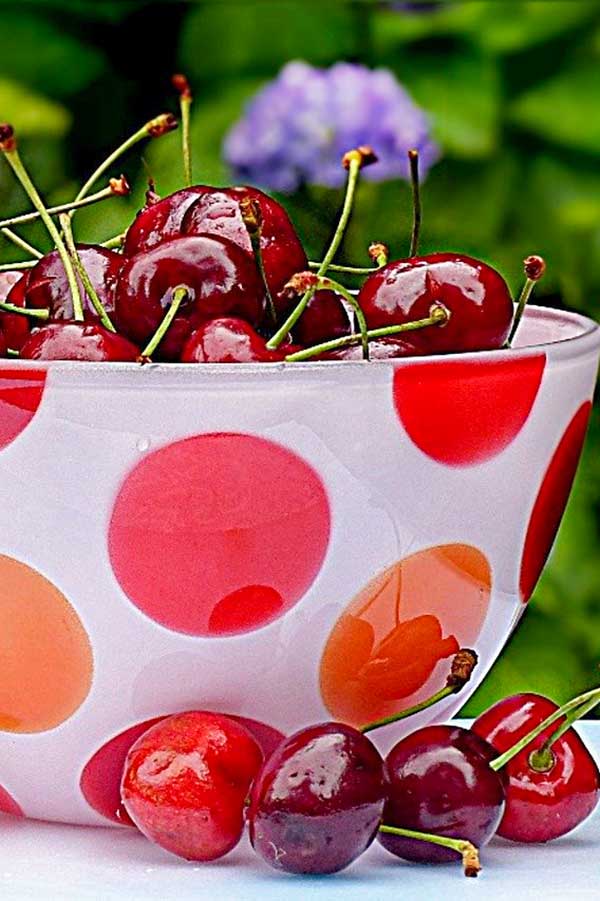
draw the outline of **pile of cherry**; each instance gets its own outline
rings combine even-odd
[[[74,217],[81,206],[130,191],[124,176],[111,179],[107,187],[91,195],[91,189],[123,152],[144,138],[159,137],[178,125],[172,114],[164,114],[148,122],[96,169],[73,203],[47,210],[20,158],[13,126],[0,124],[0,149],[29,197],[34,211],[0,221],[2,235],[30,253],[32,260],[0,266],[0,355],[32,360],[129,361],[178,361],[188,363],[240,363],[312,360],[386,359],[406,356],[495,349],[510,344],[533,284],[544,272],[540,257],[528,257],[525,269],[527,278],[516,311],[508,287],[501,274],[485,263],[455,252],[418,256],[420,209],[417,151],[409,151],[414,207],[411,247],[407,258],[389,262],[386,245],[372,244],[369,249],[371,266],[344,267],[333,263],[348,222],[360,169],[377,161],[375,151],[365,146],[349,151],[341,162],[348,172],[346,194],[337,229],[321,262],[310,263],[287,213],[280,204],[256,188],[191,185],[191,152],[187,138],[190,94],[186,81],[180,77],[184,167],[188,186],[161,199],[150,184],[145,205],[126,232],[99,245],[76,242],[73,232]],[[43,254],[12,229],[38,217],[44,222],[55,249]],[[354,279],[366,276],[357,294],[331,278],[331,272],[346,273]]]
[[[251,846],[264,861],[276,869],[294,873],[327,874],[340,871],[359,857],[376,838],[392,854],[405,860],[432,863],[462,860],[466,876],[476,876],[480,870],[479,849],[496,834],[517,842],[546,842],[570,832],[594,810],[600,797],[600,770],[571,724],[600,701],[600,689],[594,689],[560,707],[539,694],[521,694],[496,703],[467,729],[446,724],[421,728],[398,741],[384,760],[366,733],[412,714],[413,709],[357,729],[339,722],[327,722],[305,728],[287,738],[264,724],[203,710],[178,713],[153,724],[131,747],[125,761],[120,794],[126,814],[145,836],[168,851],[191,861],[209,861],[222,857],[237,845],[247,821]],[[463,648],[454,659],[446,688],[416,709],[421,709],[460,689],[469,678],[477,655]]]

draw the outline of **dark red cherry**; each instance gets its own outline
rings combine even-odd
[[[6,271],[0,272],[0,301],[5,302],[9,293],[13,287],[24,275],[23,271]],[[27,270],[25,272],[26,275]]]
[[[0,331],[0,357],[6,356],[7,350],[7,344],[6,340],[2,331]]]
[[[18,351],[29,337],[31,323],[28,317],[23,315],[0,312],[0,327],[3,331],[8,348]],[[25,307],[25,296],[30,270],[23,273],[4,273],[4,275],[19,275],[17,279],[13,280],[6,296],[2,296],[4,288],[0,289],[0,300],[5,301],[19,307]]]
[[[350,318],[339,295],[331,290],[320,290],[315,292],[294,328],[294,338],[302,345],[309,346],[348,335],[351,331],[351,323]]]
[[[127,232],[124,243],[123,251],[126,256],[132,256],[140,252],[148,250],[165,240],[180,236],[183,217],[190,205],[198,199],[198,195],[213,189],[203,186],[196,186],[182,189],[154,203],[145,206],[137,215]]]
[[[513,315],[513,304],[507,284],[498,272],[486,264],[470,257],[451,253],[439,253],[426,256],[392,262],[368,277],[361,289],[358,298],[370,329],[403,323],[428,317],[433,303],[441,303],[450,313],[449,321],[441,325],[430,326],[412,333],[410,341],[421,353],[429,354],[473,351],[500,348],[508,337]]]
[[[266,342],[248,322],[238,318],[220,318],[210,320],[202,325],[191,334],[182,351],[181,361],[185,363],[229,363],[274,362],[281,361],[287,352],[286,348],[273,351],[266,349]]]
[[[190,298],[183,303],[159,347],[157,356],[166,359],[179,359],[183,346],[192,331],[205,321],[217,317],[238,317],[256,325],[262,319],[265,303],[264,289],[254,260],[233,243],[220,237],[202,236],[185,236],[165,241],[149,250],[127,259],[121,273],[116,291],[115,322],[121,332],[143,347],[157,329],[169,306],[173,289],[182,283],[190,289]]]
[[[267,280],[277,311],[281,314],[294,303],[286,297],[279,297],[279,292],[295,272],[306,270],[308,263],[303,247],[285,210],[280,204],[258,189],[251,187],[232,187],[221,189],[206,189],[188,208],[183,218],[182,231],[188,234],[208,234],[219,235],[232,241],[252,256],[252,249],[249,236],[240,211],[240,201],[247,198],[258,203],[262,216],[261,248]]]
[[[254,781],[248,813],[250,840],[256,852],[275,869],[298,873],[332,873],[343,869],[367,849],[377,834],[385,801],[386,787],[382,759],[370,740],[352,727],[338,723],[326,723],[302,729],[284,741],[264,764]]]
[[[33,308],[49,309],[51,320],[71,320],[73,316],[72,299],[65,270],[57,251],[53,251],[41,259],[30,271],[25,293],[26,305]],[[105,310],[110,316],[114,309],[116,284],[123,264],[123,257],[111,250],[95,245],[77,244],[78,254]],[[95,321],[98,317],[80,281],[79,280],[83,303],[85,319]]]
[[[551,745],[551,768],[540,772],[531,765],[530,754],[542,746],[560,724],[559,722],[545,731],[529,746],[519,753],[503,768],[508,781],[506,809],[498,829],[499,835],[517,842],[546,842],[568,833],[589,816],[596,807],[600,798],[600,773],[598,767],[581,739],[572,728]],[[538,694],[527,693],[509,697],[498,702],[477,718],[472,727],[474,732],[488,741],[500,754],[508,750],[558,708],[554,702]]]
[[[371,361],[380,360],[395,359],[418,355],[419,353],[409,341],[401,338],[386,337],[369,341],[369,357]],[[363,352],[361,344],[355,344],[350,346],[327,352],[313,359],[318,360],[344,360],[359,361],[363,359]]]
[[[22,359],[101,362],[134,361],[139,357],[139,349],[122,336],[109,331],[97,323],[70,321],[61,321],[48,324],[34,330],[21,349],[20,354]]]
[[[486,844],[494,834],[504,812],[505,794],[502,776],[491,769],[488,763],[497,755],[493,747],[469,730],[452,726],[431,726],[420,729],[399,741],[386,757],[385,766],[389,787],[383,818],[387,825],[471,841],[478,848]],[[458,853],[450,849],[416,840],[381,833],[378,840],[391,853],[408,860],[430,862],[452,861],[459,859]]]

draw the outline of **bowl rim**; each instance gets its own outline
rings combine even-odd
[[[153,373],[153,383],[159,374],[164,375],[168,373],[194,381],[219,374],[225,376],[263,376],[267,374],[316,373],[351,372],[356,374],[366,369],[373,370],[372,362],[376,362],[378,371],[411,365],[443,363],[452,361],[475,362],[506,361],[530,356],[534,353],[551,354],[555,360],[560,361],[582,358],[589,354],[600,354],[600,323],[582,313],[531,304],[525,310],[524,319],[563,323],[580,328],[578,333],[556,340],[498,349],[403,357],[372,361],[360,360],[310,360],[288,363],[284,361],[268,363],[212,363],[195,365],[177,362],[150,362],[142,365],[136,362],[111,362],[21,360],[12,358],[0,359],[0,371],[23,371],[32,370],[72,375],[94,372],[94,382],[99,372],[117,375]]]

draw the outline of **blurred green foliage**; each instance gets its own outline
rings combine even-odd
[[[180,69],[188,73],[196,94],[192,125],[196,180],[226,181],[220,150],[223,136],[256,88],[294,57],[324,66],[343,58],[392,69],[430,116],[444,155],[424,186],[424,250],[459,249],[490,261],[504,272],[515,291],[520,283],[522,258],[532,251],[545,255],[549,271],[537,294],[540,301],[600,314],[600,0],[449,0],[433,12],[397,11],[381,0],[172,0],[0,0],[0,120],[12,120],[21,135],[23,154],[50,202],[72,197],[79,182],[111,148],[157,111],[177,108],[169,83],[171,73]],[[552,557],[525,618],[508,649],[467,709],[471,711],[509,691],[536,688],[561,699],[597,680],[596,666],[600,658],[600,423],[596,414],[571,502]],[[89,240],[105,238],[123,229],[139,206],[149,173],[163,194],[182,184],[177,133],[143,148],[144,166],[135,152],[122,164],[136,189],[133,197],[78,213],[79,234]],[[348,259],[363,260],[370,239],[385,240],[398,255],[407,249],[411,201],[405,183],[362,184],[356,211],[343,251]],[[312,255],[318,255],[331,229],[340,199],[336,192],[309,186],[287,201]],[[0,209],[7,214],[27,207],[4,165],[0,169]],[[33,227],[30,238],[44,247],[43,231]],[[0,260],[14,259],[14,250],[2,246]]]

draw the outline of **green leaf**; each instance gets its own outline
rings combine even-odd
[[[100,2],[90,2],[90,0],[18,0],[20,9],[28,8],[38,13],[42,11],[52,14],[74,14],[90,20],[114,22],[119,21],[138,9],[147,6],[149,2],[157,2],[157,0],[100,0]],[[3,8],[14,8],[16,0],[0,0],[0,15]]]
[[[63,137],[70,127],[71,117],[67,109],[58,103],[41,96],[25,87],[15,82],[0,78],[0,110],[2,119],[13,124],[19,137],[45,135],[53,137]]]
[[[596,114],[600,92],[600,67],[598,60],[562,70],[553,78],[536,86],[519,97],[512,103],[509,112],[510,119],[521,127],[557,144],[595,154],[600,154],[600,117]]]
[[[592,0],[511,0],[489,0],[471,4],[478,7],[481,17],[478,27],[472,28],[471,35],[483,48],[499,53],[513,53],[547,41],[552,38],[563,36],[571,30],[584,24],[599,13],[598,4]]]

